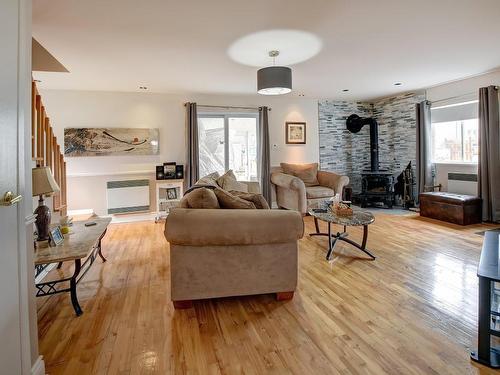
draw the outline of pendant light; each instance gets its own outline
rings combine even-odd
[[[292,88],[292,70],[288,67],[274,65],[276,57],[279,55],[279,51],[275,50],[269,51],[269,55],[273,60],[273,66],[262,68],[257,71],[257,79],[258,93],[264,95],[280,95],[290,93]]]

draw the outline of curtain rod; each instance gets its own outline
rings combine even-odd
[[[198,107],[215,108],[235,109],[256,110],[259,110],[259,107],[254,107],[236,106],[229,106],[211,105],[197,104]],[[184,103],[184,107],[185,106],[189,103]],[[268,109],[270,111],[272,110],[269,106]]]
[[[433,101],[430,101],[432,104],[446,101],[456,99],[463,98],[472,95],[478,95],[479,91],[474,91],[476,92],[470,92],[459,95],[441,99]],[[496,90],[497,89],[498,91],[498,86],[494,86]]]

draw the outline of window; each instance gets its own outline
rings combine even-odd
[[[218,172],[222,174],[229,169],[233,170],[238,180],[251,181],[258,181],[258,165],[257,154],[258,146],[257,142],[258,128],[258,114],[211,114],[199,114],[198,119],[199,151],[199,164],[200,176],[204,176],[213,172]]]
[[[477,163],[479,146],[478,141],[478,136],[477,101],[469,102],[433,108],[432,113],[432,129],[431,134],[432,146],[432,161],[439,163],[459,162],[472,163]]]

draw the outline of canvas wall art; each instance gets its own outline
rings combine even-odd
[[[155,155],[159,154],[159,129],[137,128],[64,128],[64,152],[65,156],[73,157],[80,156],[106,156],[110,155],[114,156],[123,155]]]

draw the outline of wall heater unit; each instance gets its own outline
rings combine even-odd
[[[113,214],[137,212],[150,210],[150,198],[149,179],[140,179],[137,180],[107,181],[107,206],[108,214]]]
[[[477,174],[455,173],[448,173],[448,191],[451,193],[471,195],[477,196]]]

